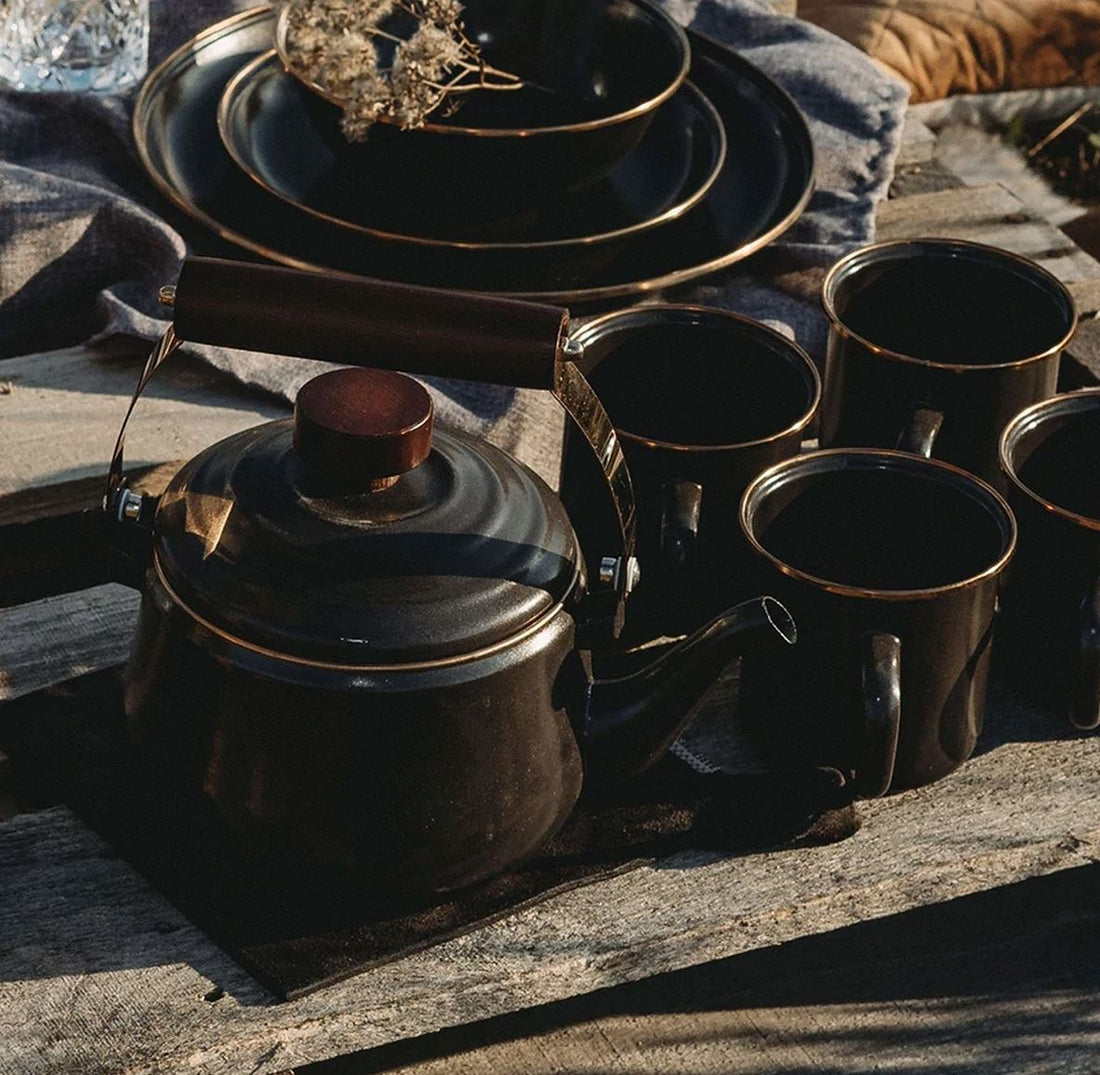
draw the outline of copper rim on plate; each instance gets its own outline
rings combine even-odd
[[[537,250],[601,244],[634,235],[677,219],[704,199],[723,169],[727,148],[725,129],[713,104],[689,81],[682,84],[675,95],[661,106],[667,109],[678,96],[709,137],[708,144],[697,146],[698,159],[691,160],[689,175],[681,190],[674,193],[672,202],[654,215],[608,230],[549,239],[525,240],[486,240],[438,238],[429,234],[413,234],[359,222],[304,202],[282,186],[276,177],[266,175],[253,149],[242,141],[238,112],[254,122],[256,109],[263,108],[263,100],[256,100],[261,79],[272,77],[272,63],[278,63],[274,49],[246,63],[229,81],[219,101],[217,120],[221,142],[238,167],[264,190],[301,211],[326,222],[386,241],[463,250]],[[588,188],[573,198],[592,197]],[[641,140],[644,148],[653,126]],[[654,118],[654,125],[662,122],[660,113]]]
[[[248,61],[271,48],[275,11],[267,6],[244,11],[210,27],[172,53],[147,78],[134,104],[133,131],[141,162],[158,189],[182,211],[234,246],[282,264],[311,271],[370,276],[413,283],[561,302],[584,303],[653,292],[711,274],[747,258],[787,230],[804,211],[813,191],[814,152],[806,122],[788,95],[751,64],[719,43],[689,30],[693,54],[692,80],[716,107],[726,129],[730,149],[718,180],[701,203],[664,227],[607,246],[616,248],[612,264],[581,265],[570,275],[545,266],[545,255],[490,251],[442,251],[418,246],[415,260],[404,256],[401,246],[338,230],[266,194],[237,169],[217,138],[216,106],[228,80]]]

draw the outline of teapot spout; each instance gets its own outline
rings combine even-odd
[[[763,647],[794,644],[797,636],[795,624],[786,607],[772,596],[749,599],[727,610],[642,669],[626,677],[591,682],[586,713],[584,755],[587,768],[602,775],[627,777],[639,774],[659,760],[697,712],[726,667],[736,656],[746,657]]]

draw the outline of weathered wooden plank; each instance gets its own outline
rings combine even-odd
[[[1004,248],[1033,259],[1064,281],[1100,278],[1100,264],[1080,249],[1061,231],[1039,218],[1016,196],[998,183],[891,199],[881,204],[877,217],[877,238],[887,240],[928,236],[966,239]]]
[[[96,349],[83,347],[7,360],[1,372],[5,387],[0,399],[0,545],[0,608],[107,581],[107,559],[96,520],[80,514],[100,503],[108,463],[119,426],[129,404],[145,347],[140,341],[117,340]],[[159,492],[178,465],[163,462],[189,456],[219,439],[267,418],[286,416],[290,405],[243,387],[180,352],[158,375],[136,410],[127,443],[127,470],[146,491]]]
[[[137,1072],[192,1069],[208,1072],[267,1072],[741,952],[1100,859],[1100,739],[1043,742],[1039,723],[1025,723],[1015,743],[1012,734],[945,782],[865,807],[865,829],[843,845],[727,860],[688,855],[557,898],[476,933],[290,1004],[273,1005],[252,981],[62,808],[0,824],[0,1072]],[[1055,229],[1037,229],[1019,219],[1021,252],[1060,261],[1063,278],[1099,276],[1095,263],[1076,263],[1073,251],[1057,245]],[[997,242],[986,233],[1015,231],[1001,194],[968,203],[977,239],[1020,249],[1014,240]],[[939,201],[940,228],[969,226],[956,202]],[[125,644],[130,625],[117,622],[95,634]],[[909,220],[910,234],[928,234],[930,216]],[[8,444],[7,415],[0,397],[0,434]],[[962,192],[922,196],[945,199]]]
[[[135,625],[139,598],[137,593],[113,582],[90,589],[0,610],[0,702],[11,700],[82,675],[121,664],[126,658]]]
[[[95,475],[45,486],[34,486],[0,495],[0,532],[7,528],[50,519],[58,519],[98,507],[103,497],[106,482],[104,474]],[[126,468],[129,487],[136,491],[158,496],[185,460],[174,460],[159,464]]]
[[[960,187],[965,185],[962,180],[938,161],[932,160],[926,162],[898,167],[890,187],[889,197],[894,199],[921,194],[932,193]]]
[[[549,1071],[583,1075],[657,1075],[687,1071],[701,1075],[805,1075],[868,1070],[869,1042],[878,1070],[948,1071],[978,1075],[1047,1075],[1053,1070],[1093,1075],[1100,1046],[1100,1025],[1095,1018],[1100,980],[1100,867],[1090,866],[1010,886],[605,991],[295,1070],[295,1075],[456,1075],[531,1075]]]
[[[254,983],[64,809],[20,816],[0,825],[0,912],[0,1072],[24,1075],[78,1071],[90,1075],[193,1069],[212,1075],[280,1072],[296,1065],[818,933],[1100,860],[1100,737],[1042,741],[1042,721],[1001,704],[996,714],[1004,739],[938,784],[866,805],[864,828],[849,840],[832,846],[726,859],[691,853],[571,892],[479,931],[293,1002],[274,1005]]]
[[[10,388],[0,398],[0,495],[79,479],[104,477],[118,430],[133,392],[145,344],[118,340],[105,350],[78,348],[5,360],[0,376]],[[139,468],[191,456],[209,444],[260,421],[290,414],[289,404],[245,388],[180,351],[156,376],[134,414],[127,442],[127,464]]]
[[[1067,286],[1074,298],[1080,316],[1083,322],[1094,321],[1100,319],[1100,279],[1085,279],[1067,282]]]
[[[907,115],[903,124],[901,141],[895,167],[903,168],[907,166],[923,164],[932,160],[937,136],[928,126],[912,115]]]
[[[1059,388],[1064,390],[1100,384],[1100,319],[1094,314],[1091,318],[1082,320],[1074,337],[1064,353],[1059,380]]]

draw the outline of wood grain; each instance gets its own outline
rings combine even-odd
[[[965,187],[892,199],[881,204],[877,217],[876,236],[881,241],[922,236],[959,238],[1001,247],[1030,258],[1064,281],[1075,281],[1100,278],[1100,264],[1079,248],[1062,232],[1037,216],[1011,192],[997,183],[972,187]]]
[[[5,360],[0,375],[9,390],[0,396],[0,433],[5,449],[0,455],[0,495],[87,478],[104,478],[115,439],[131,397],[147,344],[118,340],[107,349],[75,348]],[[219,439],[269,418],[288,416],[291,407],[287,403],[242,387],[181,351],[157,375],[135,411],[127,441],[127,463],[132,467],[141,468],[191,456]]]
[[[1075,299],[1080,319],[1078,330],[1063,358],[1063,371],[1066,389],[1100,384],[1100,280],[1088,279],[1071,282],[1069,288]]]
[[[106,484],[104,474],[98,473],[91,476],[43,486],[34,486],[0,495],[0,532],[9,527],[72,516],[84,511],[95,509],[101,504]],[[180,459],[157,464],[126,468],[129,487],[136,491],[158,496],[185,460]]]
[[[959,772],[930,787],[865,805],[864,829],[840,845],[728,859],[689,853],[559,897],[479,931],[291,1003],[277,1004],[63,807],[16,817],[0,826],[0,1071],[8,1075],[104,1075],[192,1069],[211,1075],[266,1075],[316,1060],[788,941],[1100,860],[1100,737],[1034,741],[1044,725],[1033,714],[1000,706],[1001,735]]]
[[[1094,1075],[1100,1037],[1096,1000],[1100,985],[1100,866],[1090,866],[1001,888],[601,992],[298,1069],[294,1075],[529,1075],[551,1071],[582,1075],[662,1075],[671,1071],[713,1075],[820,1075],[876,1069],[926,1075],[948,1071],[960,1075],[1048,1075],[1052,1072]]]
[[[0,497],[0,609],[90,587],[111,581],[108,519],[100,512],[106,483],[100,475],[50,486],[31,488]],[[183,461],[173,461],[163,464],[126,471],[131,489],[157,497]]]
[[[117,584],[109,583],[90,589],[0,610],[0,702],[11,700],[82,675],[121,664],[126,658],[136,622],[140,595]]]
[[[904,122],[899,150],[895,164],[897,168],[923,164],[932,161],[937,136],[927,125],[911,115],[907,115]]]
[[[83,515],[100,505],[113,444],[135,386],[145,344],[124,339],[96,348],[76,348],[6,360],[0,373],[5,389],[0,395],[0,516],[0,608],[109,581],[102,519]],[[289,404],[245,388],[189,357],[182,351],[159,373],[135,411],[127,441],[127,470],[138,489],[158,494],[178,466],[178,461],[229,435],[265,419],[288,415]]]

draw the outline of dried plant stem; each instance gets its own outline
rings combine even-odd
[[[440,85],[433,83],[427,83],[427,85],[443,90],[447,95],[473,92],[482,89],[490,89],[502,91],[519,90],[525,88],[525,84],[521,82],[509,83],[494,83],[486,81],[466,82],[449,83]]]
[[[516,90],[528,85],[519,76],[486,63],[477,45],[466,35],[461,19],[461,4],[454,0],[288,0],[285,47],[289,63],[345,108],[341,126],[348,140],[361,141],[376,122],[383,120],[405,128],[424,126],[427,116],[451,97],[450,111],[457,107],[457,99],[475,90]],[[381,65],[375,43],[382,49],[387,65]]]
[[[1085,115],[1094,107],[1094,102],[1086,102],[1060,123],[1042,139],[1028,150],[1028,157],[1033,157]]]
[[[485,87],[493,85],[483,79],[486,74],[496,76],[506,83],[513,83],[521,85],[523,80],[518,76],[510,72],[504,71],[485,63],[474,45],[463,36],[462,40],[464,47],[468,46],[470,53],[469,59],[463,59],[456,65],[461,67],[464,72],[477,73],[482,80],[480,85]],[[399,45],[403,45],[406,39],[379,29],[372,29],[367,32],[373,37]],[[382,68],[381,71],[388,72],[391,68]],[[506,85],[500,88],[511,88]]]

